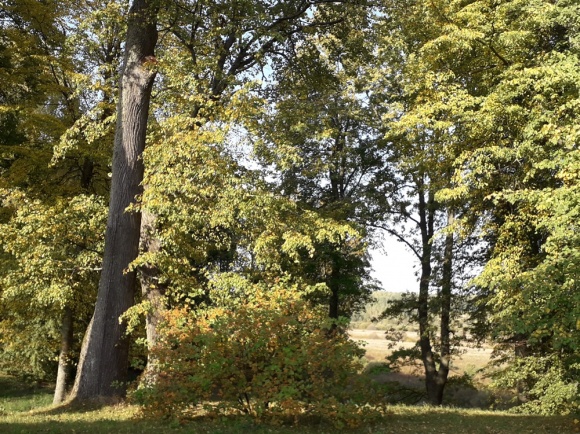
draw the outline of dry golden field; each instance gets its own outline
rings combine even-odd
[[[416,332],[406,331],[404,334],[403,340],[399,342],[387,341],[384,330],[369,330],[353,329],[348,332],[354,341],[360,341],[366,352],[365,358],[367,362],[384,362],[389,355],[397,348],[404,348],[409,349],[413,347],[418,338]],[[451,366],[451,376],[461,376],[466,372],[471,375],[475,375],[480,380],[482,380],[482,376],[476,373],[486,366],[490,359],[492,351],[491,347],[485,346],[480,348],[471,346],[463,346],[458,348],[459,354],[453,358]],[[409,375],[421,375],[421,369],[414,370],[410,367],[403,367],[400,372]]]
[[[381,362],[396,349],[401,347],[406,348],[412,348],[417,340],[417,333],[410,331],[404,332],[404,337],[402,342],[396,342],[385,340],[385,332],[381,330],[372,330],[352,329],[349,333],[352,339],[356,341],[361,341],[366,352],[366,360],[370,362]],[[458,348],[460,354],[453,359],[452,364],[452,375],[461,375],[466,372],[473,374],[485,366],[489,361],[491,356],[492,350],[489,346],[479,348],[468,346],[463,346]]]
[[[412,349],[418,338],[417,333],[412,331],[403,332],[402,340],[397,342],[389,341],[385,338],[385,331],[377,330],[351,329],[349,333],[352,339],[361,343],[366,351],[365,358],[367,375],[371,375],[374,380],[407,392],[401,393],[396,392],[389,398],[394,402],[405,402],[409,404],[421,402],[425,388],[423,365],[417,360],[412,364],[403,364],[393,371],[380,365],[381,362],[387,362],[386,357],[399,348]],[[488,345],[480,348],[469,346],[462,346],[457,349],[459,354],[453,357],[448,385],[445,393],[444,404],[466,408],[477,408],[486,409],[493,405],[503,407],[498,400],[499,396],[495,396],[489,389],[490,379],[484,374],[483,369],[489,362],[493,351]]]

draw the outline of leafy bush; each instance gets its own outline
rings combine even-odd
[[[556,355],[550,356],[534,356],[515,358],[505,369],[498,373],[493,385],[499,388],[503,387],[517,389],[521,404],[511,410],[519,413],[527,413],[544,415],[565,414],[578,411],[580,407],[578,365],[565,366],[562,359]]]
[[[488,390],[487,386],[475,379],[475,372],[465,372],[461,375],[451,375],[448,379],[445,391],[445,401],[447,405],[462,408],[488,408],[492,405],[493,401],[492,393]]]
[[[379,408],[350,400],[348,394],[357,395],[353,380],[361,367],[358,360],[362,350],[335,324],[328,320],[320,309],[312,306],[296,291],[277,286],[266,290],[259,289],[250,297],[236,307],[216,307],[197,312],[178,309],[168,312],[159,343],[152,353],[157,361],[156,381],[141,385],[133,394],[134,398],[144,405],[144,413],[156,417],[170,416],[181,419],[194,416],[201,408],[211,415],[239,412],[275,422],[293,421],[305,417],[331,420],[338,425],[355,425],[360,421],[382,414]]]

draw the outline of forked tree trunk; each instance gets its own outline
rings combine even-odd
[[[420,192],[419,203],[420,225],[422,236],[422,244],[423,252],[421,277],[418,304],[418,311],[420,335],[420,349],[425,372],[425,381],[427,400],[429,404],[438,405],[443,404],[444,391],[448,377],[451,359],[450,324],[453,254],[453,233],[447,234],[445,240],[440,299],[440,358],[438,368],[430,337],[429,304],[429,287],[432,273],[431,260],[432,253],[431,240],[434,234],[433,224],[434,220],[434,202],[431,193],[427,198]],[[454,215],[452,211],[448,211],[448,225],[453,223]]]
[[[68,306],[63,312],[61,330],[61,345],[59,357],[55,391],[53,400],[53,404],[59,404],[65,400],[67,387],[69,386],[71,374],[70,356],[70,352],[72,348],[73,340],[73,312]]]
[[[425,382],[428,402],[434,404],[439,404],[439,394],[436,386],[437,370],[435,358],[431,344],[430,333],[429,306],[429,291],[432,273],[432,246],[431,242],[434,234],[434,218],[435,214],[433,193],[424,191],[424,184],[419,182],[419,205],[418,209],[419,215],[419,226],[421,234],[421,245],[422,249],[421,262],[421,272],[419,285],[418,306],[419,339],[419,343],[425,374]]]
[[[140,212],[126,212],[127,207],[134,203],[136,197],[142,193],[143,168],[142,155],[145,144],[150,97],[155,74],[148,65],[154,63],[154,49],[157,41],[156,12],[152,0],[134,0],[129,13],[123,71],[120,84],[113,161],[110,204],[105,240],[105,251],[95,310],[84,339],[74,386],[71,395],[71,399],[82,400],[105,396],[124,395],[123,383],[127,377],[129,341],[124,338],[124,328],[119,322],[119,317],[133,304],[136,279],[135,272],[127,272],[128,266],[138,255],[141,218]]]

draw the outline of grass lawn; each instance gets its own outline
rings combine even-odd
[[[580,432],[580,423],[575,423],[574,417],[545,417],[519,416],[498,412],[441,408],[393,406],[390,413],[380,424],[364,426],[355,430],[339,430],[329,425],[291,426],[279,426],[257,425],[251,420],[240,417],[217,420],[200,419],[181,425],[165,421],[154,421],[138,418],[138,407],[123,405],[96,407],[51,407],[51,390],[47,388],[23,386],[10,377],[0,376],[0,433],[89,433],[198,433],[202,434],[235,433],[273,433],[277,434],[292,433],[333,433],[342,432],[374,434],[424,433],[453,434],[484,434],[554,433],[563,434]]]

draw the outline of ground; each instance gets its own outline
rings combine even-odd
[[[516,415],[505,412],[465,408],[393,405],[384,419],[378,424],[368,425],[352,430],[338,430],[330,425],[319,424],[300,426],[274,426],[257,424],[253,420],[240,416],[224,419],[210,420],[201,418],[182,424],[166,420],[149,420],[141,416],[138,407],[124,403],[112,405],[95,405],[73,408],[65,406],[55,407],[51,405],[52,397],[51,385],[27,385],[7,375],[0,375],[0,432],[8,434],[15,433],[129,433],[196,433],[205,434],[263,433],[282,434],[291,433],[318,434],[344,432],[357,433],[396,434],[403,433],[426,434],[430,433],[445,434],[477,434],[554,433],[563,434],[580,432],[579,416],[544,417]],[[379,365],[392,350],[382,331],[354,329],[350,333],[353,339],[365,342],[366,360]],[[475,373],[487,363],[491,355],[491,349],[464,347],[460,358],[454,361],[452,375],[459,376],[466,372]],[[421,389],[423,381],[408,367],[399,373],[380,372],[375,375],[380,381],[397,381]],[[402,346],[410,348],[416,339],[416,333],[406,331]]]
[[[259,425],[249,419],[242,417],[212,420],[200,419],[181,424],[168,421],[153,421],[141,418],[137,407],[125,404],[69,408],[51,406],[51,385],[27,386],[8,376],[0,376],[0,432],[4,434],[23,433],[73,433],[77,434],[120,433],[145,433],[158,434],[163,433],[236,434],[257,433],[288,434],[292,433],[309,434],[318,434],[343,432],[357,434],[398,434],[403,433],[426,434],[431,433],[448,434],[532,434],[553,433],[564,434],[580,432],[580,425],[573,416],[561,417],[545,417],[519,416],[501,412],[447,408],[392,406],[387,416],[378,424],[364,426],[353,430],[338,430],[330,425],[281,426]]]

